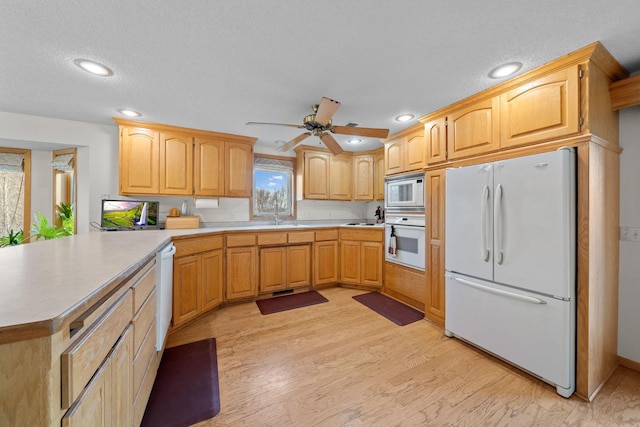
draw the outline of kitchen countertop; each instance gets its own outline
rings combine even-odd
[[[125,232],[93,232],[0,249],[0,340],[0,344],[31,338],[51,335],[66,326],[71,320],[95,303],[142,265],[154,257],[156,252],[174,237],[233,231],[260,231],[309,229],[332,227],[364,227],[360,225],[315,224],[303,225],[284,224],[280,225],[245,225],[237,227],[215,227],[192,229],[131,231]],[[366,228],[378,228],[384,224],[377,224]]]

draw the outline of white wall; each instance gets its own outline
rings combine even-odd
[[[640,363],[640,246],[640,242],[620,241],[619,313],[618,355],[636,362]],[[620,144],[624,151],[621,155],[620,210],[620,225],[630,227],[640,227],[640,106],[620,111]]]

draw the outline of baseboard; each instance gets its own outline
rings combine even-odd
[[[633,370],[640,372],[640,362],[638,362],[619,356],[618,357],[618,362],[620,365]]]

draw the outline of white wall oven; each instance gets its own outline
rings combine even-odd
[[[389,177],[385,179],[385,208],[387,212],[401,212],[399,211],[409,212],[424,211],[424,173],[406,175],[395,177]]]
[[[385,257],[386,261],[392,262],[423,271],[425,271],[425,214],[394,214],[387,214],[385,220],[385,240],[386,248]]]

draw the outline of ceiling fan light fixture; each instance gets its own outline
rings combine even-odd
[[[413,114],[402,114],[395,117],[395,120],[399,122],[407,122],[411,120],[415,117]]]
[[[494,79],[498,79],[514,74],[522,68],[523,64],[519,62],[510,62],[496,67],[489,72],[488,76]]]
[[[78,67],[87,72],[98,76],[107,77],[113,75],[113,71],[104,65],[97,62],[90,60],[78,58],[73,61]]]
[[[127,109],[118,109],[117,111],[122,114],[129,117],[139,117],[142,115],[138,112],[133,110]]]
[[[356,138],[351,138],[350,140],[349,138],[347,142],[350,144],[354,144],[354,145],[362,143],[362,139]]]

